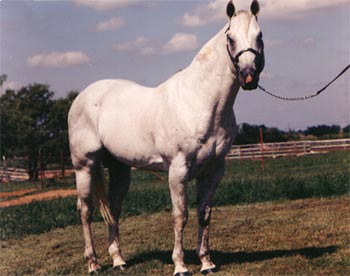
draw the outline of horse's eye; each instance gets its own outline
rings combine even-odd
[[[234,48],[235,44],[234,38],[233,40],[229,35],[228,38],[228,39],[231,47]]]

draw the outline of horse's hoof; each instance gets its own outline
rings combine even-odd
[[[208,269],[201,271],[202,276],[203,275],[206,275],[214,273],[217,273],[219,271],[217,267],[213,267],[215,268]]]
[[[99,274],[99,272],[101,269],[101,267],[97,264],[93,264],[89,269],[89,275],[92,275],[90,276],[94,275],[94,276]]]
[[[191,273],[187,271],[188,272],[179,272],[173,275],[174,276],[192,276],[192,274]]]
[[[126,265],[120,265],[113,267],[114,270],[118,270],[122,271],[126,270]]]

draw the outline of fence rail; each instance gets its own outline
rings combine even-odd
[[[227,156],[227,159],[252,159],[275,158],[290,156],[299,156],[315,154],[322,152],[325,152],[341,150],[350,150],[350,139],[339,139],[335,140],[302,141],[276,143],[266,143],[243,145],[233,145]],[[6,167],[5,163],[3,162],[0,168],[0,182],[6,182],[27,181],[29,178],[28,172],[24,168]],[[72,174],[74,170],[66,168],[64,171],[57,169],[46,170],[42,172],[39,172],[39,177],[44,179],[67,176]]]
[[[335,140],[328,140],[306,141],[285,142],[279,143],[264,143],[244,145],[233,145],[226,159],[252,159],[271,158],[276,158],[288,156],[299,156],[315,154],[322,152],[325,152],[341,150],[350,150],[350,139],[339,139]]]

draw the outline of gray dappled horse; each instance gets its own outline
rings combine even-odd
[[[124,269],[125,262],[121,254],[118,223],[123,199],[129,188],[131,166],[142,169],[168,171],[168,175],[172,206],[175,241],[172,257],[175,267],[174,275],[190,275],[184,263],[183,233],[188,217],[186,188],[189,180],[197,179],[198,219],[199,224],[197,254],[202,264],[201,273],[206,274],[217,270],[209,255],[209,229],[212,201],[216,188],[224,173],[224,160],[233,140],[236,126],[233,105],[240,86],[245,90],[256,89],[264,64],[262,33],[257,23],[258,1],[253,0],[249,11],[236,11],[232,1],[227,6],[228,24],[213,37],[198,53],[189,66],[155,88],[145,87],[127,80],[101,80],[90,85],[76,98],[69,112],[69,137],[72,161],[75,169],[78,195],[78,209],[80,210],[85,242],[85,255],[90,273],[100,269],[96,258],[90,224],[93,207],[94,195],[97,200],[102,214],[109,225],[109,254],[113,257],[113,267]],[[102,164],[109,169],[109,193],[107,198],[103,182]]]

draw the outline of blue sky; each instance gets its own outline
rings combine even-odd
[[[168,1],[108,0],[24,1],[2,0],[0,4],[0,74],[8,74],[8,80],[3,87],[16,89],[34,82],[49,84],[58,97],[62,97],[72,90],[80,90],[96,80],[108,78],[122,78],[129,79],[148,86],[156,86],[181,69],[187,66],[200,48],[227,23],[225,14],[226,0],[198,1]],[[261,10],[259,17],[259,23],[263,31],[265,44],[266,65],[260,84],[284,96],[302,96],[316,91],[331,79],[350,62],[350,0],[292,0],[260,0]],[[303,129],[308,126],[320,124],[350,124],[350,78],[348,73],[320,96],[305,102],[282,102],[257,91],[248,92],[241,90],[234,106],[238,123],[263,124],[284,129]],[[251,2],[247,0],[235,0],[236,9],[247,9]]]

